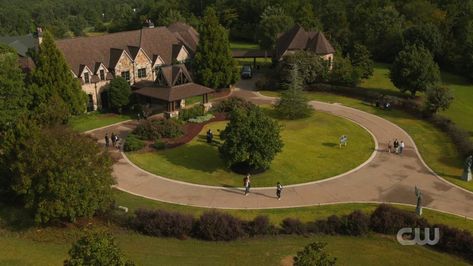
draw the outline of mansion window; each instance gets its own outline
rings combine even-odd
[[[121,75],[125,80],[130,81],[130,72],[128,71],[123,71],[122,70]]]
[[[146,68],[140,68],[142,69],[138,69],[138,78],[145,78],[146,76]]]
[[[86,72],[84,74],[84,82],[86,83],[90,83],[90,79],[89,74],[90,73]]]
[[[99,72],[100,80],[105,80],[105,72],[102,68]]]
[[[166,86],[166,82],[161,69],[158,66],[156,69],[157,74],[156,83],[161,86]]]
[[[189,82],[185,75],[181,72],[178,75],[178,77],[175,83],[177,85],[179,85],[184,84]]]

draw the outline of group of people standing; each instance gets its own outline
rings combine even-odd
[[[388,151],[389,153],[393,153],[402,155],[403,153],[404,147],[405,149],[405,144],[402,140],[400,141],[397,139],[396,138],[393,142],[389,141],[388,144]]]
[[[110,146],[110,142],[112,143],[112,147],[114,147],[118,149],[120,148],[119,140],[119,136],[113,133],[112,133],[110,137],[109,136],[107,132],[105,135],[105,146],[108,148]]]
[[[251,185],[251,177],[249,173],[248,173],[246,177],[243,180],[245,191],[244,195],[246,196],[249,194]],[[281,195],[283,188],[283,187],[280,182],[277,182],[276,187],[276,196],[279,201],[281,199]]]

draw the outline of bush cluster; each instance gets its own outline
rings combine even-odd
[[[145,145],[144,141],[141,140],[137,135],[133,134],[130,134],[126,137],[123,149],[127,152],[136,151],[142,149]]]
[[[244,99],[237,97],[231,97],[229,98],[224,100],[220,102],[212,108],[213,113],[214,112],[221,113],[229,113],[233,111],[233,110],[240,109],[248,110],[254,107],[255,105],[250,102],[249,102]]]
[[[205,110],[203,105],[196,105],[190,108],[180,110],[179,115],[179,119],[183,121],[187,121],[190,119],[191,119],[202,116],[205,114]]]
[[[443,252],[454,253],[473,263],[473,235],[467,231],[449,227],[441,224],[431,225],[423,218],[416,216],[413,212],[403,210],[387,205],[381,204],[370,216],[358,210],[347,215],[339,216],[333,215],[328,218],[305,223],[295,218],[287,218],[282,221],[279,230],[271,224],[267,216],[258,216],[250,221],[244,221],[229,214],[213,210],[204,213],[198,218],[178,213],[159,210],[138,210],[129,221],[129,226],[133,229],[146,235],[172,237],[181,238],[192,237],[205,240],[216,241],[229,241],[248,236],[252,237],[260,235],[275,234],[295,234],[299,235],[316,234],[361,236],[373,232],[391,235],[397,234],[398,230],[405,227],[414,228],[440,228],[440,242],[432,247]]]
[[[177,121],[173,119],[162,119],[158,120],[145,120],[141,121],[139,125],[134,129],[133,134],[144,140],[149,140],[153,141],[162,138],[173,138],[181,136],[183,133],[182,125]]]
[[[189,119],[188,122],[195,123],[201,123],[206,122],[216,117],[212,114],[205,114],[207,115],[200,116],[193,118]]]

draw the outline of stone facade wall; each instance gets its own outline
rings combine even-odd
[[[82,90],[88,95],[92,95],[93,103],[93,110],[97,110],[102,108],[101,94],[106,88],[109,82],[108,80],[104,80],[96,83],[91,83],[83,84],[82,86]]]
[[[121,76],[121,73],[125,71],[129,71],[130,73],[130,82],[133,82],[134,78],[134,68],[133,61],[124,53],[123,52],[115,67],[115,76]]]
[[[189,54],[184,47],[183,45],[182,47],[178,54],[176,58],[177,61],[182,62],[186,61],[187,60],[190,58]]]
[[[141,80],[153,80],[152,66],[152,62],[150,60],[140,48],[140,50],[135,58],[134,67],[134,82],[137,82]],[[140,78],[138,76],[138,70],[143,68],[147,69],[146,70],[146,77]]]

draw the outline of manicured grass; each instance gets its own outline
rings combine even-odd
[[[451,89],[455,98],[448,110],[440,113],[452,120],[460,127],[470,132],[473,141],[473,119],[470,118],[473,116],[473,83],[463,77],[445,72],[441,73],[443,85]],[[366,80],[363,80],[360,86],[369,89],[377,91],[381,93],[395,95],[400,95],[399,91],[392,83],[389,78],[389,64],[375,63],[373,76]]]
[[[246,210],[238,210],[230,209],[221,211],[225,212],[246,220],[250,220],[259,215],[264,215],[268,217],[272,223],[276,225],[280,224],[283,219],[290,217],[297,218],[304,222],[314,221],[320,219],[324,219],[332,215],[337,215],[339,216],[346,215],[356,210],[360,210],[366,213],[371,213],[377,206],[377,204],[363,203],[354,203],[350,204],[339,204],[315,206],[296,208],[266,209]],[[117,205],[128,207],[130,212],[141,208],[154,209],[159,209],[171,211],[176,211],[191,214],[197,217],[209,209],[161,202],[132,195],[118,190],[114,190]],[[424,208],[423,215],[430,223],[438,223],[445,224],[450,226],[467,230],[473,233],[473,221],[465,219],[461,217],[430,210]],[[399,205],[394,206],[414,212],[414,207]]]
[[[129,115],[120,115],[111,113],[107,113],[91,112],[92,113],[87,113],[83,115],[79,116],[72,117],[69,122],[69,124],[73,129],[77,131],[82,132],[109,125],[127,120],[134,118]]]
[[[359,100],[347,97],[321,92],[307,92],[306,94],[309,99],[333,103],[338,103],[378,115],[398,125],[409,133],[414,140],[425,162],[437,173],[451,182],[467,189],[473,192],[473,182],[466,182],[458,178],[462,175],[463,160],[449,137],[444,133],[428,122],[416,118],[400,110],[385,111],[366,104]],[[278,97],[278,92],[273,92],[261,91],[263,95]]]
[[[314,241],[322,241],[327,243],[327,252],[333,256],[337,257],[337,265],[469,265],[460,259],[444,253],[439,253],[425,247],[417,246],[403,246],[397,243],[394,237],[374,235],[363,237],[331,236],[312,236],[308,237],[296,236],[273,236],[227,242],[208,242],[191,239],[183,240],[164,238],[150,237],[127,231],[114,233],[119,245],[126,256],[138,265],[280,265],[282,261],[287,261],[306,245]],[[0,265],[61,265],[63,260],[67,258],[67,253],[72,241],[53,242],[49,241],[37,241],[12,235],[1,236],[0,243]]]
[[[254,43],[237,41],[233,41],[231,42],[230,43],[230,48],[233,50],[259,50],[260,48],[258,44]]]
[[[252,180],[252,186],[274,186],[278,180],[284,184],[302,183],[331,177],[345,172],[356,167],[368,159],[374,148],[374,143],[369,133],[359,126],[347,120],[320,112],[315,112],[311,117],[293,121],[282,121],[283,129],[281,134],[284,144],[283,150],[273,161],[269,170],[261,174],[255,175]],[[226,121],[208,124],[204,127],[198,136],[189,143],[176,148],[162,151],[142,153],[138,152],[128,154],[130,160],[142,168],[153,173],[167,177],[193,183],[223,186],[241,186],[243,177],[230,171],[225,167],[223,161],[219,158],[218,147],[220,142],[218,131],[225,129]],[[216,144],[212,145],[205,144],[205,134],[209,128],[216,133]],[[340,149],[338,145],[340,135],[347,135],[349,139],[349,145]],[[344,163],[339,163],[340,157],[344,157]]]

